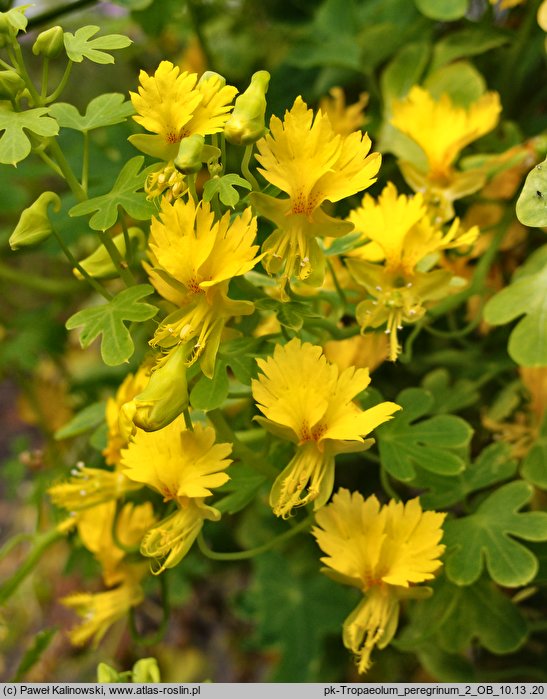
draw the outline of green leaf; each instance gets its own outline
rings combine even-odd
[[[221,177],[213,177],[205,183],[203,191],[203,198],[206,202],[210,202],[214,195],[218,193],[219,198],[222,203],[233,208],[239,202],[240,196],[234,186],[242,187],[251,191],[252,187],[248,181],[236,174],[228,174]]]
[[[443,93],[447,93],[455,104],[465,107],[478,99],[485,91],[486,85],[483,77],[471,63],[460,61],[442,67],[430,73],[424,83],[424,87],[432,94],[435,99],[439,99]]]
[[[500,442],[488,446],[482,451],[473,464],[469,465],[462,473],[449,477],[427,472],[418,468],[418,475],[412,486],[419,488],[426,488],[427,492],[420,495],[420,500],[424,508],[431,509],[444,509],[463,500],[471,493],[509,479],[515,474],[517,467],[517,461],[511,458],[511,451],[508,444]]]
[[[493,325],[502,325],[524,314],[526,316],[521,319],[511,333],[508,346],[508,352],[512,359],[520,365],[526,367],[547,366],[547,263],[542,270],[534,274],[522,276],[498,293],[488,301],[484,309],[484,317],[487,322]]]
[[[431,70],[434,70],[457,59],[464,58],[484,53],[494,48],[496,48],[509,42],[508,35],[493,31],[482,26],[478,27],[470,27],[448,34],[437,42],[434,48],[431,66]]]
[[[256,357],[259,352],[259,348],[262,343],[260,338],[236,338],[236,339],[222,343],[219,354],[226,365],[230,367],[236,379],[246,386],[250,386],[252,378],[256,377],[257,371]]]
[[[536,165],[528,175],[523,188],[516,205],[516,214],[519,221],[525,225],[532,227],[543,227],[547,226],[547,158],[541,163]]]
[[[212,410],[221,406],[227,398],[229,390],[229,382],[227,377],[225,364],[217,359],[212,380],[202,375],[194,386],[190,394],[190,403],[195,410],[202,410],[207,411]]]
[[[447,653],[439,646],[437,642],[433,641],[423,645],[417,646],[414,651],[418,658],[421,665],[435,680],[445,682],[458,682],[462,683],[477,682],[476,670],[472,662],[467,658],[457,655]]]
[[[57,627],[53,627],[38,632],[35,636],[32,645],[25,653],[14,676],[10,682],[21,682],[25,675],[39,660],[48,647],[58,631]]]
[[[521,475],[525,479],[543,490],[547,490],[547,413],[544,417],[539,436],[522,462]]]
[[[532,498],[533,488],[523,481],[515,481],[501,487],[493,493],[482,503],[474,514],[458,519],[449,521],[444,525],[445,533],[444,542],[447,546],[446,563],[446,575],[458,585],[470,585],[480,578],[485,562],[488,572],[494,581],[505,587],[515,587],[527,584],[532,581],[538,570],[538,562],[534,555],[524,546],[512,538],[515,536],[528,541],[547,541],[547,512],[517,512]]]
[[[518,608],[490,581],[483,579],[470,586],[460,587],[449,582],[444,575],[433,583],[434,591],[432,597],[414,603],[411,614],[411,622],[403,631],[397,639],[396,646],[403,650],[413,650],[415,646],[432,640],[448,653],[460,653],[469,649],[476,638],[482,646],[493,653],[504,654],[513,652],[523,645],[528,635],[526,620]]]
[[[151,318],[159,311],[156,307],[140,301],[140,299],[153,293],[153,286],[146,284],[141,284],[124,290],[107,303],[82,310],[70,317],[65,324],[68,330],[81,326],[80,343],[85,350],[98,336],[102,334],[101,349],[101,355],[105,364],[112,366],[120,364],[128,360],[134,352],[134,343],[124,321],[142,322]]]
[[[233,514],[243,509],[248,503],[252,501],[263,484],[267,481],[266,477],[258,473],[252,468],[241,462],[236,462],[230,466],[228,472],[230,476],[230,480],[225,484],[214,491],[220,493],[227,493],[227,495],[214,503],[214,507],[224,513]]]
[[[140,192],[148,173],[153,166],[141,171],[144,160],[144,156],[136,156],[128,161],[121,170],[110,192],[78,204],[70,209],[69,215],[73,217],[94,213],[89,222],[90,227],[96,230],[106,230],[114,225],[118,218],[118,207],[122,208],[133,218],[139,220],[148,220],[154,212],[154,207],[146,198],[144,192]]]
[[[61,428],[55,432],[54,436],[56,440],[63,440],[80,435],[95,428],[104,422],[106,405],[105,401],[99,401],[87,406],[76,414],[72,419]]]
[[[466,422],[458,417],[450,415],[438,415],[414,424],[417,419],[431,413],[434,405],[434,398],[429,392],[419,388],[412,388],[401,391],[395,402],[402,406],[403,410],[395,415],[393,419],[376,430],[382,465],[392,476],[402,481],[409,481],[414,479],[416,475],[415,465],[435,473],[447,475],[457,474],[465,469],[465,462],[462,457],[450,450],[466,446],[471,438],[472,430]]]
[[[277,552],[271,552],[254,559],[255,577],[244,597],[244,602],[251,614],[254,630],[250,640],[260,647],[275,648],[281,657],[268,680],[275,682],[314,682],[318,668],[318,658],[325,635],[330,633],[339,635],[343,621],[355,600],[342,586],[335,584],[314,570],[300,570],[300,563],[297,559],[291,560]]]
[[[430,44],[423,42],[407,44],[399,50],[386,67],[381,76],[380,83],[386,110],[390,115],[391,111],[390,104],[391,100],[402,98],[407,94],[412,86],[420,82],[421,77],[429,59],[430,51]]]
[[[99,64],[109,64],[114,63],[114,58],[108,53],[101,49],[112,50],[122,49],[128,46],[133,42],[127,37],[119,34],[113,34],[91,39],[96,33],[100,31],[100,27],[92,25],[88,25],[79,29],[73,34],[69,32],[64,32],[64,42],[67,55],[69,59],[77,63],[82,62],[84,58]]]
[[[431,19],[442,21],[451,21],[462,18],[467,11],[468,4],[468,0],[414,0],[417,7],[422,14]]]
[[[59,130],[57,122],[46,114],[50,111],[46,108],[29,109],[22,112],[16,112],[12,110],[7,102],[0,102],[0,132],[4,132],[0,138],[0,163],[15,165],[28,156],[31,150],[31,142],[26,132],[27,130],[36,135],[48,138],[57,135]]]
[[[451,378],[449,372],[443,368],[439,368],[426,375],[422,382],[422,386],[432,394],[434,401],[433,412],[440,414],[456,412],[466,407],[477,404],[480,396],[472,381],[465,379],[460,379],[451,384]]]
[[[49,109],[50,114],[55,117],[59,125],[64,128],[68,128],[83,132],[124,122],[128,116],[134,114],[134,108],[130,101],[125,101],[124,95],[120,93],[107,93],[99,96],[91,100],[83,117],[72,104],[64,103],[53,104]]]

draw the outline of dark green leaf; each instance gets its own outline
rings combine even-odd
[[[434,70],[457,59],[469,57],[475,55],[481,54],[505,44],[509,41],[509,36],[496,31],[482,27],[469,27],[449,34],[437,42],[434,48],[433,56],[430,70]]]
[[[0,138],[0,163],[15,165],[27,157],[31,150],[31,143],[26,131],[30,131],[33,134],[47,138],[57,135],[59,130],[57,122],[47,115],[49,110],[45,108],[28,109],[22,112],[16,112],[12,110],[7,102],[0,102],[0,132],[4,132]]]
[[[547,414],[544,417],[539,436],[522,462],[521,476],[525,479],[543,490],[547,490]]]
[[[466,422],[458,417],[450,415],[440,415],[415,423],[417,419],[431,413],[434,405],[434,399],[430,392],[417,388],[403,390],[396,399],[396,403],[402,406],[403,410],[395,415],[394,419],[376,429],[382,465],[394,477],[402,481],[414,480],[416,474],[415,465],[438,474],[451,475],[461,472],[465,467],[465,462],[460,455],[451,450],[467,446],[473,431]]]
[[[236,174],[228,174],[221,177],[213,177],[205,183],[203,191],[203,199],[209,203],[214,195],[218,193],[219,198],[222,203],[233,208],[239,202],[240,196],[234,186],[242,187],[251,191],[252,188],[249,182]]]
[[[380,82],[384,103],[389,114],[391,112],[390,103],[393,99],[399,99],[405,96],[413,85],[419,83],[430,54],[430,45],[424,42],[409,44],[401,48],[383,71]]]
[[[84,132],[99,128],[124,122],[126,118],[134,113],[134,108],[130,101],[125,101],[124,95],[119,93],[109,93],[98,96],[89,103],[84,116],[80,115],[79,111],[72,104],[64,103],[57,103],[52,105],[49,110],[61,127],[68,128]]]
[[[75,62],[82,62],[84,58],[99,64],[109,64],[114,63],[114,57],[102,49],[111,50],[121,49],[129,46],[132,42],[128,37],[118,34],[105,35],[94,39],[91,38],[100,31],[100,27],[92,25],[88,25],[79,29],[73,34],[70,32],[64,32],[64,43],[68,58]]]
[[[451,21],[462,18],[466,13],[468,5],[468,0],[414,0],[417,7],[423,15],[433,20],[446,21]]]
[[[406,650],[411,650],[418,644],[433,640],[447,653],[460,653],[469,649],[473,640],[477,639],[483,647],[494,653],[502,654],[514,652],[525,642],[528,633],[526,621],[519,609],[490,581],[483,579],[470,586],[460,587],[449,582],[443,575],[433,585],[434,591],[432,597],[414,603],[411,615],[411,622],[404,630],[397,640],[397,647]]]
[[[110,192],[78,204],[69,210],[69,216],[77,216],[93,214],[88,225],[95,230],[106,230],[114,225],[118,218],[118,207],[122,208],[133,218],[140,220],[148,220],[154,212],[154,207],[146,198],[145,193],[140,191],[150,168],[140,171],[144,161],[144,156],[136,156],[128,161],[121,170]]]
[[[477,403],[480,396],[472,381],[464,379],[460,379],[451,384],[451,378],[449,372],[443,368],[439,368],[426,375],[422,382],[422,386],[432,394],[434,401],[433,412],[439,414],[452,413]]]
[[[491,445],[484,449],[474,462],[465,469],[462,473],[448,477],[418,469],[418,475],[412,486],[419,488],[427,488],[427,492],[419,496],[424,508],[433,509],[444,509],[456,503],[463,501],[471,493],[509,479],[515,474],[517,467],[517,461],[511,458],[511,451],[509,445],[500,442]]]
[[[526,547],[514,540],[515,536],[528,541],[547,541],[547,512],[517,512],[531,499],[533,488],[521,480],[501,486],[482,503],[474,514],[447,522],[444,527],[445,533],[444,542],[447,546],[446,563],[446,573],[449,579],[459,585],[470,585],[480,578],[485,562],[488,571],[493,580],[504,587],[515,587],[527,584],[532,581],[538,570],[538,562],[534,555]]]
[[[128,329],[125,324],[126,321],[140,322],[151,318],[159,311],[156,307],[140,301],[144,297],[152,294],[154,290],[152,286],[147,284],[142,284],[125,289],[107,303],[81,310],[67,320],[66,326],[69,330],[81,326],[80,342],[83,348],[88,347],[98,336],[102,334],[101,353],[104,363],[111,366],[120,364],[128,360],[134,352],[134,344]]]
[[[515,281],[498,293],[488,301],[484,309],[484,317],[487,322],[494,325],[503,325],[524,314],[525,317],[521,319],[511,333],[508,348],[508,352],[512,359],[520,365],[526,367],[543,366],[547,365],[547,263],[542,270],[534,274],[522,275]]]
[[[226,371],[226,367],[224,363],[217,359],[212,380],[202,375],[193,388],[190,394],[190,403],[194,409],[207,411],[212,410],[221,406],[227,398],[229,390],[229,383]]]
[[[261,486],[266,482],[266,477],[258,473],[252,468],[240,462],[236,462],[229,467],[228,472],[231,480],[214,491],[218,493],[228,493],[224,497],[214,503],[214,506],[222,512],[233,514],[243,509],[250,501],[254,499]]]
[[[105,420],[105,414],[106,404],[103,400],[89,405],[75,415],[72,419],[56,432],[54,436],[56,440],[61,440],[66,439],[83,434],[88,431],[94,429]]]

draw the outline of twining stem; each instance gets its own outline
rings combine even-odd
[[[81,186],[87,197],[88,187],[89,163],[89,133],[87,130],[83,132],[83,146],[82,159],[81,182]]]
[[[193,424],[190,413],[188,407],[186,407],[183,411],[183,413],[186,429],[193,432],[194,430]]]
[[[314,515],[310,514],[303,520],[287,531],[286,531],[262,545],[242,551],[236,552],[216,552],[209,548],[204,539],[202,532],[200,532],[197,538],[198,545],[202,553],[207,557],[214,560],[228,561],[243,560],[255,557],[269,550],[290,539],[301,532],[308,529],[314,519]]]
[[[125,254],[126,260],[128,265],[131,265],[133,261],[133,248],[130,237],[129,232],[126,221],[123,215],[120,218],[124,239],[126,253]]]
[[[68,247],[64,242],[59,233],[53,228],[53,233],[65,255],[72,266],[77,269],[91,286],[102,296],[109,301],[114,297],[98,282],[92,277],[86,271],[75,258]]]
[[[26,273],[22,270],[9,267],[0,262],[0,279],[38,291],[55,295],[57,294],[62,295],[75,291],[79,286],[78,282],[74,280],[60,280],[45,278],[39,278]]]
[[[187,179],[188,190],[195,204],[197,204],[199,200],[198,199],[196,187],[196,174],[189,174],[186,179]]]
[[[259,455],[240,441],[228,424],[221,410],[215,409],[207,413],[207,417],[212,423],[219,438],[233,444],[232,448],[233,454],[260,473],[270,478],[275,478],[278,474],[277,470],[266,461],[261,459]]]
[[[254,148],[254,144],[249,144],[245,149],[241,164],[241,171],[245,178],[248,180],[252,187],[253,191],[256,191],[260,189],[259,185],[256,179],[251,172],[249,166],[250,162],[253,152]]]
[[[49,67],[49,60],[46,56],[43,60],[42,70],[41,93],[41,100],[44,101],[47,96],[48,87]]]
[[[34,538],[34,546],[25,560],[19,565],[15,574],[0,586],[0,604],[4,604],[19,587],[27,576],[31,573],[49,547],[64,536],[56,530],[53,530],[45,534]]]
[[[332,277],[333,281],[335,287],[341,302],[344,307],[346,306],[347,300],[344,292],[340,284],[335,271],[331,262],[327,259],[326,261],[328,269]]]
[[[65,180],[78,201],[82,202],[86,200],[87,196],[85,191],[82,187],[74,174],[59,145],[56,140],[53,139],[48,142],[47,146],[56,162]]]
[[[73,61],[69,60],[59,84],[52,94],[46,97],[44,101],[45,105],[55,101],[60,95],[63,91],[67,83],[70,76],[73,64]]]
[[[168,572],[163,572],[162,576],[158,576],[161,592],[161,597],[162,619],[155,633],[145,636],[136,628],[135,613],[133,607],[130,611],[129,616],[129,625],[130,633],[134,641],[139,645],[148,646],[154,645],[161,641],[166,632],[170,616],[170,602],[169,597]]]
[[[122,258],[118,250],[111,237],[104,231],[98,231],[98,233],[102,243],[106,249],[114,264],[118,273],[126,285],[128,287],[129,287],[135,284],[135,279],[127,264]]]

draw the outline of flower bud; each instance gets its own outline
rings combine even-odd
[[[159,430],[171,423],[188,405],[188,397],[186,371],[186,356],[188,351],[187,344],[179,344],[172,350],[152,373],[147,388],[134,398],[134,410],[133,421],[136,426],[148,432]]]
[[[91,277],[103,279],[117,276],[118,272],[107,249],[101,244],[94,252],[80,262],[80,265]],[[113,238],[113,242],[120,254],[122,258],[126,256],[126,246],[124,234],[122,232]],[[142,230],[136,227],[131,227],[128,231],[130,242],[136,241],[140,244],[144,244],[144,236]],[[78,279],[82,280],[83,276],[77,268],[73,268],[73,273]]]
[[[97,683],[116,683],[121,681],[119,673],[113,668],[104,662],[100,662],[97,668]]]
[[[232,113],[225,125],[224,132],[226,139],[231,143],[237,145],[248,145],[256,142],[265,134],[266,128],[264,123],[266,107],[266,93],[269,85],[270,75],[267,71],[258,71],[252,76],[250,85],[235,101],[235,105]]]
[[[42,32],[38,35],[32,49],[34,55],[39,56],[39,55],[49,59],[56,58],[64,49],[64,34],[63,29],[59,26],[55,26]]]
[[[18,73],[10,69],[0,71],[0,99],[4,100],[8,100],[16,97],[19,92],[25,87],[25,82]]]
[[[197,85],[200,85],[212,78],[216,78],[218,83],[218,88],[219,90],[226,85],[226,80],[223,76],[218,73],[214,71],[207,71],[203,73],[198,82]]]
[[[40,195],[34,203],[23,211],[16,227],[9,239],[10,246],[14,250],[20,247],[30,246],[38,243],[49,237],[53,231],[48,215],[48,206],[52,203],[55,211],[59,211],[61,206],[60,198],[53,192],[46,191]]]
[[[132,671],[132,677],[133,683],[157,683],[161,682],[159,667],[155,658],[150,657],[138,660],[134,665]]]
[[[195,133],[194,135],[184,138],[180,142],[178,154],[174,162],[176,169],[183,174],[193,174],[199,172],[202,166],[202,153],[204,145],[204,136]]]

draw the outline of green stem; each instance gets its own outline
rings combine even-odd
[[[224,134],[225,133],[222,133],[220,138],[220,142],[221,156],[220,163],[222,167],[222,174],[224,173],[226,166],[226,140]]]
[[[4,544],[0,550],[0,561],[4,559],[8,554],[22,542],[32,541],[34,539],[34,535],[27,533],[20,533],[15,535],[11,538]]]
[[[112,522],[111,533],[113,542],[115,546],[125,553],[130,554],[136,553],[140,551],[140,543],[134,546],[128,546],[123,543],[119,538],[117,528],[118,520],[120,509],[120,505],[119,500],[116,504],[116,512]]]
[[[41,146],[34,151],[42,161],[52,169],[59,177],[63,178],[63,174],[57,163],[52,160],[43,150]]]
[[[207,546],[201,530],[197,538],[198,545],[202,553],[207,557],[214,560],[227,561],[232,561],[249,559],[261,554],[285,542],[301,532],[309,528],[314,519],[314,515],[310,514],[303,520],[289,530],[275,537],[268,542],[264,544],[251,549],[237,552],[218,552],[214,551]]]
[[[73,268],[77,269],[91,286],[100,294],[109,301],[114,297],[98,282],[92,277],[86,271],[74,257],[68,247],[64,242],[59,233],[53,228],[53,233],[65,255],[69,261]]]
[[[125,218],[126,217],[122,214],[120,218],[120,222],[122,227],[126,252],[125,256],[128,265],[130,266],[133,262],[133,248],[130,237],[129,232]]]
[[[31,573],[49,547],[64,536],[57,531],[53,530],[41,536],[34,537],[34,546],[28,556],[19,566],[15,574],[0,586],[0,604],[4,604],[19,587],[27,576]]]
[[[46,97],[44,101],[46,105],[47,104],[56,101],[65,88],[71,73],[73,61],[69,60],[59,84],[52,94]]]
[[[347,306],[347,300],[344,292],[339,283],[337,276],[333,267],[329,259],[327,257],[326,261],[328,269],[331,275],[337,292],[343,307]]]
[[[62,175],[73,193],[79,202],[85,201],[87,197],[86,193],[76,178],[57,141],[52,139],[48,142],[47,146],[62,173]]]
[[[111,237],[104,231],[98,231],[98,233],[102,243],[106,249],[119,275],[122,279],[127,287],[133,286],[136,282],[135,278],[125,262],[122,258],[118,250]]]
[[[198,199],[196,187],[196,174],[189,174],[186,179],[187,179],[188,190],[195,204],[198,204]]]
[[[87,198],[88,188],[89,162],[89,133],[87,130],[83,132],[83,148],[82,159],[81,182],[81,186]]]
[[[13,70],[13,67],[15,66],[12,65],[0,58],[0,66],[1,66],[8,70]]]
[[[41,292],[54,295],[59,294],[69,294],[79,288],[79,282],[71,280],[58,280],[41,277],[36,277],[27,273],[20,269],[15,269],[7,266],[0,262],[0,279],[14,284],[19,285]]]
[[[249,182],[252,186],[253,191],[256,191],[260,189],[259,185],[257,181],[251,172],[249,166],[251,157],[253,153],[254,148],[254,144],[249,144],[245,149],[241,164],[241,171],[244,176]]]
[[[392,486],[389,479],[389,475],[383,466],[380,466],[380,471],[379,473],[380,477],[380,481],[385,492],[389,497],[393,499],[398,503],[401,499],[399,495]]]
[[[15,41],[12,46],[14,51],[13,56],[19,70],[20,75],[24,80],[30,95],[33,101],[34,106],[38,107],[42,106],[42,99],[40,95],[37,91],[28,73],[19,43]]]
[[[334,339],[345,339],[360,334],[360,329],[358,325],[354,325],[342,328],[337,327],[336,325],[325,319],[317,318],[305,318],[304,326],[308,329],[315,327],[327,330]]]
[[[260,473],[270,478],[276,478],[278,474],[277,470],[266,461],[262,462],[256,453],[240,441],[228,424],[220,408],[207,412],[207,417],[213,425],[219,438],[233,444],[232,449],[234,455],[239,457],[243,461]]]
[[[49,60],[46,56],[43,60],[42,71],[41,94],[41,100],[44,101],[46,100],[48,87],[49,65]]]
[[[185,422],[185,426],[187,430],[193,432],[194,428],[190,413],[188,407],[186,407],[183,411],[184,420]]]

